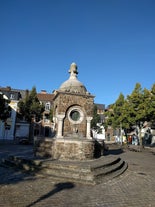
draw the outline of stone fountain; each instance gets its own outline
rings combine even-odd
[[[13,165],[19,168],[32,173],[37,176],[49,177],[53,180],[60,182],[64,181],[77,182],[88,184],[97,184],[113,178],[123,173],[127,169],[127,165],[120,157],[111,155],[107,156],[101,156],[97,158],[95,152],[101,150],[100,144],[96,144],[96,140],[91,137],[91,125],[94,103],[94,96],[89,93],[86,88],[77,78],[78,73],[76,64],[72,63],[69,70],[69,79],[62,83],[59,89],[54,91],[53,116],[56,134],[54,138],[38,138],[34,146],[35,156],[30,157],[26,156],[20,156],[16,155],[10,156],[6,159],[3,160],[3,163]]]
[[[78,74],[77,65],[74,63],[72,63],[68,72],[70,73],[69,79],[62,83],[59,89],[54,91],[55,96],[53,102],[53,119],[55,123],[56,136],[53,139],[45,138],[40,144],[36,154],[40,156],[49,156],[55,159],[72,160],[77,160],[94,159],[94,154],[95,140],[91,136],[91,123],[93,111],[94,103],[94,96],[88,92],[85,86],[78,80],[77,75]]]

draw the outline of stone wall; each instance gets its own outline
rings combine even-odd
[[[50,139],[44,138],[46,139],[38,140],[38,142],[36,144],[35,152],[36,156],[43,157],[52,157],[53,159],[68,160],[82,160],[93,159],[94,157],[94,150],[95,144],[94,140],[82,139],[83,140],[69,139]]]
[[[61,92],[60,94],[59,92],[54,101],[54,112],[56,107],[57,107],[57,113],[60,114],[65,113],[70,106],[77,105],[81,106],[85,111],[87,116],[92,116],[93,110],[94,97],[89,95],[88,96],[86,95],[77,94],[65,93]]]
[[[86,137],[86,119],[84,118],[82,122],[79,124],[78,124],[75,126],[73,124],[69,122],[68,117],[67,119],[67,115],[64,120],[64,127],[63,136],[66,137],[70,137],[71,134],[72,138],[76,137],[77,136],[83,138],[81,137]],[[78,133],[75,133],[73,132],[74,126],[75,127],[76,127],[78,131],[76,132]],[[74,134],[74,137],[73,135]]]
[[[77,132],[79,137],[86,137],[87,123],[86,118],[92,116],[93,112],[94,101],[93,99],[94,97],[90,95],[85,95],[60,92],[59,91],[54,101],[54,116],[57,114],[65,114],[65,117],[63,121],[63,134],[61,134],[65,137],[70,137],[70,134],[73,134],[74,128],[76,128],[78,132]],[[70,107],[74,107],[72,106],[79,106],[82,111],[84,116],[82,122],[75,125],[68,120],[68,111]]]

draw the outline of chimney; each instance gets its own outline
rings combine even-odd
[[[6,86],[6,89],[9,91],[11,91],[11,87],[10,86]]]
[[[45,90],[41,90],[41,94],[47,94],[47,91]]]

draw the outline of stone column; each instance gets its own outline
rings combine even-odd
[[[63,120],[65,116],[65,114],[60,114],[62,115],[57,115],[58,126],[57,131],[57,138],[63,138],[62,131],[63,133],[63,127],[62,129],[63,125]]]
[[[91,128],[91,123],[92,117],[88,117],[86,118],[87,122],[87,125],[86,138],[91,139],[92,138],[91,135],[91,130],[90,132]]]

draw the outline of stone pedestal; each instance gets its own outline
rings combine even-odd
[[[40,140],[37,147],[36,155],[42,157],[52,157],[53,159],[66,160],[82,160],[93,159],[94,157],[94,152],[95,142],[94,140],[82,139],[81,140],[77,139],[70,139],[72,138],[65,139],[61,138],[57,139],[51,139],[45,138],[44,140]]]

